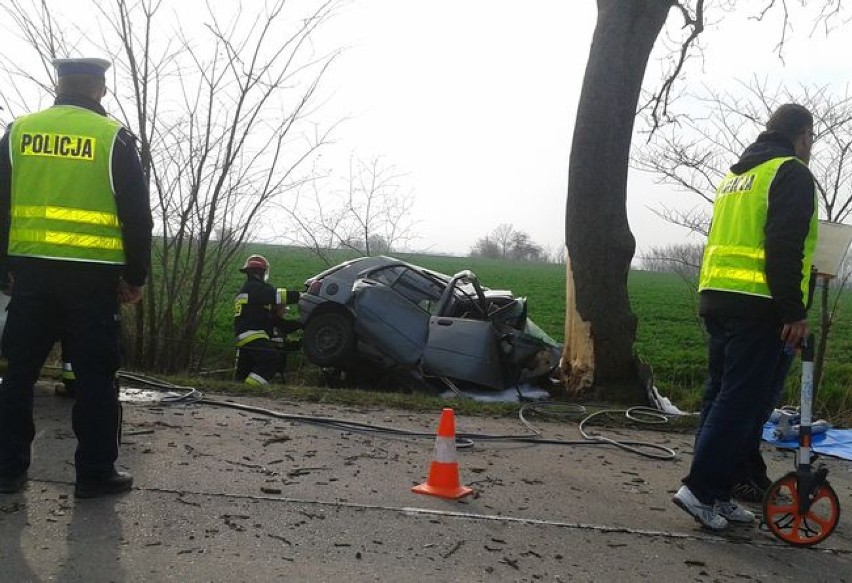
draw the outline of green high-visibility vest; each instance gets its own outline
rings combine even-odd
[[[122,124],[87,109],[68,105],[60,105],[17,119],[12,126],[10,138],[10,155],[12,166],[11,205],[11,220],[8,252],[10,256],[17,256],[113,264],[125,264],[121,226],[118,218],[111,173],[112,147]]]
[[[796,157],[782,157],[769,160],[741,174],[729,173],[721,182],[717,188],[711,227],[704,253],[699,282],[699,291],[710,290],[725,291],[772,298],[765,272],[765,227],[767,219],[769,189],[781,165]],[[818,219],[816,192],[811,193],[814,199],[814,212],[811,216],[809,230],[805,240],[801,284],[803,303],[809,298],[810,271],[817,239]]]

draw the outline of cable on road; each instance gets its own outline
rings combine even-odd
[[[602,416],[611,417],[618,415],[634,423],[655,425],[667,423],[670,415],[649,407],[634,407],[626,409],[605,409],[588,414],[586,408],[580,405],[546,402],[524,404],[519,411],[519,420],[530,432],[523,434],[456,433],[456,444],[457,448],[468,448],[479,442],[519,443],[541,445],[576,446],[610,446],[645,457],[660,460],[674,460],[678,456],[674,450],[661,445],[642,441],[614,439],[586,430],[591,421]],[[140,384],[155,390],[184,393],[177,395],[166,395],[158,402],[164,405],[195,403],[250,412],[278,419],[315,425],[345,431],[413,438],[435,438],[435,432],[421,432],[361,422],[353,420],[310,415],[291,414],[267,408],[211,398],[194,387],[178,385],[149,376],[119,371],[117,377]],[[583,440],[549,439],[542,437],[543,432],[531,424],[525,417],[525,411],[577,420]]]

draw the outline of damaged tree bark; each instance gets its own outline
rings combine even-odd
[[[565,344],[563,355],[563,373],[569,393],[576,395],[594,388],[607,395],[626,391],[635,398],[641,388],[637,359],[633,350],[637,320],[631,310],[627,289],[627,278],[636,243],[628,224],[626,209],[626,188],[631,138],[644,73],[651,50],[673,4],[672,0],[598,0],[598,16],[578,108],[571,152],[566,211],[567,289]]]

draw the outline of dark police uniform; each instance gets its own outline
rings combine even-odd
[[[146,280],[150,261],[152,221],[147,186],[133,136],[116,121],[108,118],[100,103],[89,98],[59,95],[53,107],[15,120],[0,142],[0,278],[12,274],[13,290],[2,345],[9,366],[0,388],[0,479],[24,475],[30,464],[30,449],[35,431],[33,420],[33,387],[52,345],[62,338],[64,352],[73,366],[77,384],[71,422],[78,442],[75,458],[77,484],[110,480],[115,475],[121,412],[114,376],[120,365],[118,281],[140,288]],[[63,64],[56,63],[60,77]]]
[[[301,294],[297,292],[275,287],[250,272],[235,299],[234,324],[237,355],[235,379],[250,384],[267,384],[282,367],[282,358],[281,353],[270,339],[273,334],[274,328],[278,327],[285,335],[300,327],[299,322],[288,321],[276,316],[274,312],[277,306],[297,303]]]

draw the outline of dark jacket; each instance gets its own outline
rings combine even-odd
[[[234,319],[234,329],[236,337],[248,331],[265,331],[270,337],[273,333],[273,328],[278,325],[284,325],[284,320],[275,316],[272,309],[277,305],[295,304],[299,301],[300,293],[296,291],[288,291],[281,295],[278,289],[254,275],[249,275],[238,293],[247,297]]]
[[[765,267],[768,286],[773,297],[769,299],[732,292],[706,290],[700,293],[700,315],[705,316],[772,319],[784,324],[806,319],[806,306],[802,299],[801,283],[805,242],[813,213],[818,212],[814,204],[815,181],[809,169],[799,161],[791,160],[781,165],[769,188],[767,219],[765,229]],[[732,172],[740,174],[773,158],[795,156],[794,146],[787,138],[775,132],[763,132],[744,152],[738,162],[731,167]]]
[[[117,212],[121,224],[126,262],[124,266],[92,263],[85,264],[85,269],[96,271],[117,271],[128,284],[141,287],[146,280],[150,264],[150,253],[153,227],[148,189],[133,135],[122,127],[116,138],[112,155],[112,177],[116,200]],[[8,128],[0,143],[0,283],[5,281],[7,272],[14,271],[16,264],[43,265],[49,268],[58,262],[71,263],[82,269],[81,262],[68,262],[60,260],[23,257],[7,257],[10,222],[11,190],[11,168],[9,146],[9,133]],[[59,96],[54,105],[71,105],[85,108],[105,116],[106,112],[97,101],[78,98]]]

